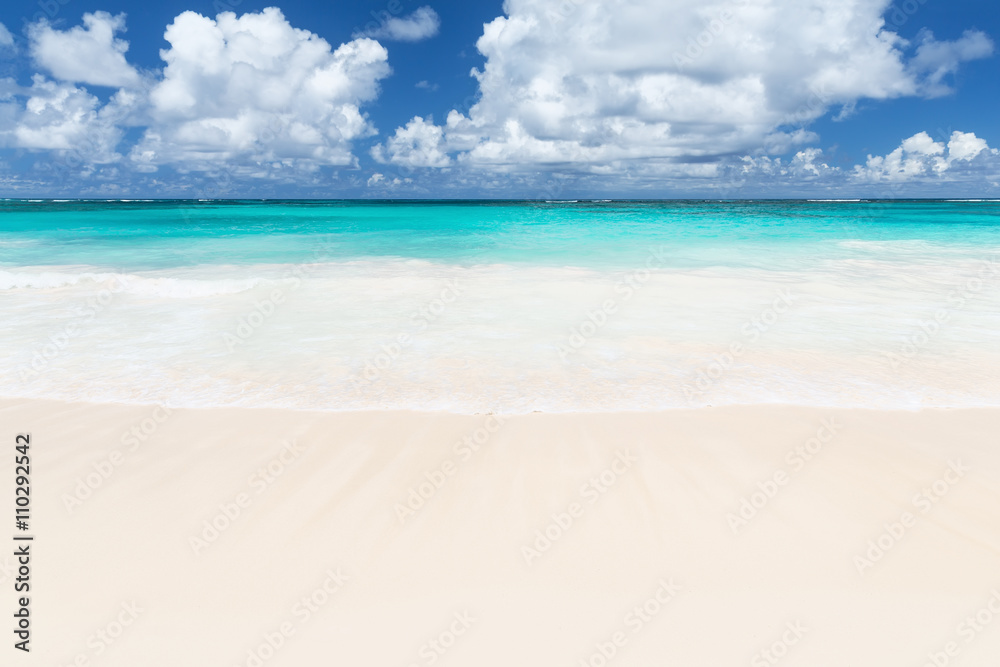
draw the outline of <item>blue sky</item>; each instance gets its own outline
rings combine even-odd
[[[108,0],[14,0],[0,11],[0,196],[105,197],[797,197],[1000,197],[1000,132],[998,126],[1000,13],[987,1],[885,0],[524,0],[469,3],[415,0],[339,3],[224,0],[146,4]]]

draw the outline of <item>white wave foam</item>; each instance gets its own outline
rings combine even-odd
[[[0,291],[19,289],[58,289],[74,287],[88,287],[145,296],[177,298],[207,297],[234,294],[250,290],[259,285],[272,282],[257,278],[204,280],[163,277],[149,277],[123,273],[91,272],[74,273],[54,272],[18,272],[0,271]]]
[[[783,403],[851,407],[963,407],[1000,404],[1000,277],[984,272],[978,248],[942,258],[918,245],[915,253],[849,253],[849,257],[813,258],[796,270],[722,267],[653,270],[644,278],[622,270],[492,264],[458,265],[406,259],[369,259],[297,265],[203,266],[128,274],[89,266],[21,267],[0,275],[0,289],[24,289],[18,298],[0,298],[0,319],[10,326],[0,350],[0,395],[117,402],[161,402],[181,406],[282,407],[313,410],[414,409],[483,412],[658,410],[705,404]],[[102,287],[151,296],[127,298],[91,315],[82,304]],[[182,298],[233,294],[258,287],[259,292],[194,302]],[[267,304],[264,287],[282,288],[280,299]]]

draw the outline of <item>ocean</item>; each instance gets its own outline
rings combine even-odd
[[[739,404],[777,404],[894,409],[1000,406],[1000,202],[994,201],[109,201],[4,200],[0,207],[0,396],[164,405],[180,407],[248,406],[331,411],[391,409],[486,413],[656,410]]]

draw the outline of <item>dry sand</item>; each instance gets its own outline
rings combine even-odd
[[[5,647],[3,665],[197,666],[536,666],[541,667],[782,665],[875,667],[937,665],[996,667],[1000,650],[1000,410],[892,412],[750,407],[627,414],[530,414],[504,418],[399,412],[331,413],[225,409],[202,410],[5,400],[0,405],[8,454],[0,458],[0,473],[11,515],[14,435],[32,435],[32,650],[29,656]],[[0,556],[3,608],[11,619],[13,558]],[[428,497],[405,513],[411,489]],[[794,450],[803,446],[817,451],[808,461]],[[479,438],[479,451],[459,442]]]

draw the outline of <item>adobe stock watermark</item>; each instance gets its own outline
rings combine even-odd
[[[605,640],[596,643],[592,652],[585,658],[581,658],[578,663],[578,667],[606,667],[628,643],[630,637],[638,634],[652,622],[677,595],[683,589],[671,578],[664,578],[659,580],[657,589],[645,600],[626,613],[622,622],[625,629],[615,631]]]
[[[410,487],[405,502],[395,504],[394,510],[401,524],[421,510],[432,497],[444,486],[448,479],[457,473],[461,464],[466,463],[489,442],[493,435],[507,422],[501,415],[493,414],[487,417],[483,424],[454,443],[452,451],[458,461],[450,457],[444,460],[434,468],[424,473],[423,480]]]
[[[228,332],[223,332],[223,340],[230,354],[235,352],[238,347],[246,343],[261,326],[276,312],[280,305],[285,302],[285,296],[282,289],[273,289],[267,298],[256,301],[252,309],[240,318],[232,333]]]
[[[697,35],[688,38],[683,51],[675,51],[673,55],[674,64],[678,71],[682,71],[693,64],[704,55],[735,20],[735,16],[732,8],[748,6],[752,0],[738,0],[729,7],[723,7],[716,12],[713,17],[706,20],[703,29]]]
[[[93,171],[95,167],[94,156],[105,154],[107,150],[102,143],[99,133],[88,133],[75,139],[71,148],[53,152],[49,161],[36,162],[35,166],[46,178],[50,182],[65,182],[75,180],[79,181],[81,173]],[[54,9],[54,1],[49,6]]]
[[[703,367],[696,369],[694,384],[684,384],[682,390],[690,403],[709,391],[725,374],[731,370],[738,359],[790,310],[797,298],[789,289],[778,291],[770,306],[764,308],[758,315],[747,320],[740,328],[742,339],[733,341],[725,352],[715,355],[714,360]]]
[[[245,659],[238,663],[236,667],[261,667],[275,655],[296,633],[297,629],[306,624],[327,605],[351,578],[343,574],[340,567],[325,570],[323,582],[307,594],[299,598],[291,607],[288,618],[280,622],[273,630],[264,632],[255,646],[247,650]]]
[[[579,490],[580,501],[570,502],[564,511],[552,513],[550,522],[543,529],[536,529],[533,541],[521,547],[521,552],[526,564],[530,566],[553,546],[579,519],[583,517],[588,506],[592,505],[605,495],[619,480],[622,476],[631,470],[633,466],[640,459],[630,454],[628,450],[619,450],[609,465],[600,473],[590,478],[582,484]]]
[[[750,661],[751,667],[770,667],[782,660],[789,652],[790,648],[798,643],[808,630],[800,621],[786,623],[780,638],[771,643],[768,647],[756,653]]]
[[[975,277],[970,278],[962,285],[948,294],[947,301],[951,307],[937,310],[932,319],[919,322],[919,328],[907,335],[896,351],[887,351],[883,353],[893,369],[897,369],[913,360],[936,336],[954,313],[961,310],[983,290],[989,280],[1000,274],[1000,265],[995,257],[984,262]]]
[[[119,610],[112,620],[87,637],[85,647],[89,650],[78,652],[71,662],[65,663],[65,667],[90,667],[93,659],[99,657],[113,645],[124,633],[126,629],[132,626],[145,610],[134,601],[121,603]],[[62,662],[58,667],[64,667]]]
[[[287,136],[293,129],[293,124],[285,118],[273,114],[268,117],[265,125],[257,134],[255,144],[260,148],[253,157],[254,165],[237,165],[228,161],[208,161],[195,164],[196,170],[190,173],[198,180],[184,184],[191,194],[190,198],[211,202],[219,199],[232,198],[241,184],[245,185],[249,182],[259,183],[266,178],[272,180],[289,179],[295,176],[286,161],[275,159],[267,153],[267,147],[282,136]],[[215,0],[213,6],[217,13],[234,12],[243,0]],[[158,164],[152,160],[152,155],[138,155],[141,162],[137,167],[140,171],[155,172]],[[182,210],[182,215],[187,216]]]
[[[188,538],[189,545],[196,556],[200,555],[239,519],[261,494],[265,493],[299,458],[306,449],[295,440],[286,440],[277,454],[248,477],[247,484],[253,492],[242,491],[218,505],[218,511],[211,517],[203,521],[200,532]]]
[[[882,30],[897,30],[906,24],[910,19],[923,5],[927,4],[928,0],[904,0],[901,2],[894,3],[884,12],[885,24]]]
[[[47,342],[35,344],[31,362],[22,367],[20,373],[20,380],[24,382],[38,377],[48,369],[49,365],[65,351],[72,340],[83,333],[85,324],[90,323],[112,303],[115,296],[127,288],[128,284],[123,275],[116,273],[111,278],[112,285],[101,289],[96,295],[87,299],[79,314],[62,326],[61,330],[49,336]]]
[[[213,0],[212,6],[214,11],[218,14],[226,12],[235,12],[237,8],[241,5],[243,0]]]
[[[610,317],[618,312],[620,305],[628,302],[651,278],[652,270],[665,266],[667,258],[666,247],[662,246],[651,250],[644,266],[636,269],[628,273],[613,286],[614,293],[620,296],[606,299],[598,306],[587,311],[586,315],[578,325],[571,327],[565,343],[558,346],[557,351],[563,362],[568,362],[570,356],[584,347],[589,340],[598,334],[608,322]]]
[[[945,667],[961,654],[963,647],[972,643],[1000,614],[1000,590],[995,588],[990,591],[990,597],[983,606],[963,619],[956,627],[955,631],[956,639],[946,642],[939,650],[927,652],[927,661],[923,663],[922,667]]]
[[[370,33],[376,32],[385,28],[389,21],[401,14],[404,10],[404,6],[402,0],[389,0],[384,9],[378,12],[371,10],[368,14],[374,19],[368,22],[362,27],[355,27],[351,32],[352,38],[356,39]],[[406,0],[410,2],[413,0]]]
[[[25,15],[21,17],[24,24],[33,24],[43,19],[51,20],[59,14],[61,7],[69,4],[72,0],[37,0],[36,5],[40,10],[33,15],[30,19]]]
[[[454,613],[450,622],[445,629],[421,645],[417,652],[420,662],[411,662],[407,667],[419,667],[423,665],[432,665],[445,655],[456,643],[458,639],[465,635],[476,621],[468,610]]]
[[[156,406],[149,416],[131,426],[120,438],[122,449],[113,449],[104,457],[92,465],[93,470],[85,475],[77,478],[72,493],[63,493],[60,499],[70,515],[104,485],[125,462],[130,454],[135,453],[175,412],[167,406]]]
[[[256,300],[253,308],[240,318],[232,332],[223,332],[223,341],[230,353],[235,352],[237,348],[245,344],[279,309],[286,300],[286,290],[274,288],[265,299]],[[306,278],[316,270],[316,264],[328,260],[332,242],[325,238],[314,252],[308,263],[301,263],[288,268],[279,279],[291,282],[290,290],[297,290]]]
[[[949,460],[947,469],[942,476],[924,487],[910,499],[916,513],[905,511],[896,519],[883,525],[883,532],[868,542],[867,550],[853,558],[853,562],[860,575],[864,576],[867,570],[883,559],[888,552],[917,524],[919,517],[930,512],[970,470],[961,460]]]
[[[825,447],[833,441],[843,426],[835,417],[828,417],[821,420],[821,424],[814,436],[807,439],[804,443],[789,450],[784,458],[785,463],[790,467],[787,471],[781,467],[766,479],[757,483],[757,490],[740,498],[739,509],[726,515],[727,523],[735,535],[739,535],[740,531],[748,525],[768,503],[776,497],[780,490],[786,486],[795,474],[803,469],[805,465],[822,452]]]
[[[551,5],[547,5],[545,16],[550,24],[558,24],[570,17],[581,5],[585,4],[588,0],[562,0],[556,8],[552,10]]]
[[[381,351],[365,360],[361,376],[366,383],[373,383],[379,380],[383,372],[391,368],[395,361],[405,349],[411,345],[417,336],[424,331],[446,311],[449,305],[453,304],[465,290],[454,277],[441,290],[438,296],[420,307],[411,317],[412,330],[408,332],[399,332],[394,341],[381,346]],[[361,379],[355,378],[356,382]]]

